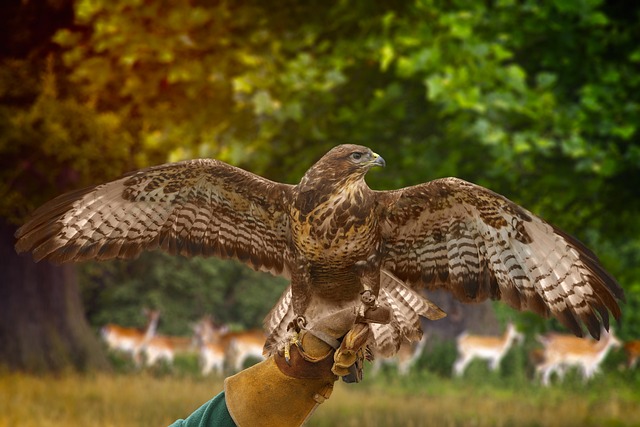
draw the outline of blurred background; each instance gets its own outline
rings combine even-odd
[[[15,254],[13,232],[37,206],[61,193],[110,180],[137,168],[190,158],[214,157],[275,180],[296,183],[313,162],[337,143],[366,144],[386,159],[387,167],[366,176],[372,189],[391,189],[454,175],[501,193],[587,244],[626,291],[622,322],[613,326],[620,346],[609,353],[595,382],[584,384],[578,372],[569,371],[563,383],[555,373],[551,388],[542,387],[535,374],[542,346],[535,336],[562,329],[556,322],[492,303],[464,307],[446,295],[430,295],[450,316],[424,325],[426,338],[406,377],[384,366],[365,384],[341,388],[312,421],[319,425],[503,425],[606,425],[640,425],[638,369],[628,369],[624,345],[640,339],[640,5],[630,0],[358,1],[297,1],[6,0],[0,8],[0,70],[0,403],[0,425],[82,425],[84,414],[99,425],[158,425],[186,415],[221,389],[220,375],[202,376],[202,344],[193,339],[195,325],[206,319],[229,334],[255,330],[287,284],[280,279],[251,271],[238,263],[211,259],[186,259],[148,252],[137,260],[59,266]],[[474,362],[460,379],[451,374],[458,353],[456,337],[463,333],[501,336],[512,321],[525,340],[507,354],[498,373]],[[149,355],[121,352],[107,340],[106,324],[153,335],[191,339],[191,351],[148,367]],[[465,402],[472,414],[451,416],[455,402]],[[369,409],[349,411],[339,405],[352,399]],[[67,402],[52,410],[51,392]],[[573,418],[559,418],[563,407],[571,406]],[[157,311],[160,317],[151,325],[149,311]],[[128,410],[136,419],[116,418]],[[476,408],[470,395],[483,395]],[[151,402],[162,402],[163,414]],[[132,395],[119,396],[125,386]]]

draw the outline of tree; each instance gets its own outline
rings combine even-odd
[[[482,184],[504,194],[585,241],[626,288],[629,302],[621,335],[640,334],[637,308],[640,303],[640,224],[636,220],[640,206],[640,149],[636,119],[640,102],[637,38],[640,6],[634,2],[499,1],[487,2],[421,0],[413,2],[338,2],[330,6],[318,1],[287,4],[251,1],[238,4],[182,1],[172,3],[78,0],[72,4],[62,1],[65,19],[45,20],[46,25],[27,25],[23,15],[36,5],[14,1],[15,12],[2,17],[10,23],[13,51],[4,50],[0,78],[2,89],[0,152],[0,216],[18,223],[41,202],[69,189],[114,178],[126,170],[186,157],[213,156],[272,178],[294,182],[316,158],[338,142],[368,144],[387,159],[387,171],[369,176],[373,188],[394,188],[452,174]],[[31,27],[43,31],[36,40],[25,36]],[[55,1],[38,5],[45,11],[58,10]]]
[[[57,103],[54,82],[50,79],[42,86],[37,81],[43,75],[35,70],[50,67],[49,78],[54,65],[49,56],[55,49],[50,43],[50,37],[62,25],[69,25],[72,21],[72,6],[71,2],[25,3],[16,1],[8,4],[2,19],[2,27],[11,29],[3,33],[2,50],[0,54],[2,88],[1,92],[0,121],[3,132],[0,141],[2,180],[0,191],[4,199],[0,211],[0,262],[2,274],[0,309],[0,362],[13,369],[36,371],[60,370],[72,365],[79,369],[104,368],[108,366],[95,335],[86,321],[78,290],[77,277],[73,266],[57,267],[47,263],[36,265],[27,257],[19,257],[13,248],[13,235],[17,227],[11,221],[19,217],[43,196],[32,198],[31,205],[24,202],[35,193],[33,189],[56,180],[61,183],[72,178],[65,173],[71,171],[64,167],[50,174],[39,174],[26,181],[20,179],[25,170],[34,170],[45,171],[55,152],[49,152],[44,156],[36,156],[26,145],[37,141],[47,145],[47,149],[54,149],[55,143],[63,143],[51,128],[79,110],[69,103]],[[36,88],[46,88],[40,93]]]
[[[83,370],[109,367],[93,331],[87,324],[79,291],[76,270],[72,265],[57,267],[46,262],[35,265],[28,257],[18,256],[13,248],[11,237],[16,228],[0,222],[0,267],[3,272],[5,282],[0,288],[0,340],[3,344],[0,348],[0,359],[8,368],[41,372],[66,369],[70,366]]]

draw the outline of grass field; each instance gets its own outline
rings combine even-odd
[[[525,378],[502,377],[488,374],[484,366],[472,366],[467,379],[450,379],[425,371],[416,372],[407,379],[401,379],[386,372],[376,378],[369,378],[359,385],[338,384],[330,400],[321,405],[308,426],[577,426],[640,426],[640,376],[637,371],[632,373],[616,372],[606,376],[602,375],[585,387],[577,377],[570,378],[565,384],[544,388]],[[0,373],[0,426],[45,427],[91,426],[96,427],[127,426],[154,427],[166,425],[187,415],[222,389],[222,380],[191,375],[144,372],[128,374],[112,374],[41,376]]]

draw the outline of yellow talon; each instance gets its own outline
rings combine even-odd
[[[287,364],[290,365],[290,345],[291,345],[290,341],[288,341],[285,343],[284,352],[284,357]]]
[[[290,336],[288,340],[286,340],[284,347],[284,355],[286,363],[290,366],[290,351],[291,345],[295,345],[299,347],[302,352],[303,350],[300,339],[300,332],[305,328],[306,324],[306,320],[303,316],[299,316],[291,322],[287,327],[288,331],[293,331]]]
[[[285,360],[290,366],[290,349],[292,345],[295,345],[302,349],[301,345],[301,341],[299,339],[299,332],[294,332],[289,339],[285,342],[284,353]]]

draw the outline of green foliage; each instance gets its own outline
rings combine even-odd
[[[452,371],[452,367],[457,356],[456,343],[452,341],[439,341],[431,345],[429,350],[424,352],[416,362],[414,367],[416,371],[427,370],[434,373],[443,378],[451,377]]]
[[[90,323],[97,327],[111,322],[127,326],[144,327],[143,307],[161,310],[159,331],[165,334],[188,335],[192,333],[190,325],[204,315],[212,315],[217,321],[245,328],[261,327],[263,318],[275,303],[286,286],[286,282],[282,279],[253,271],[237,262],[214,259],[174,257],[160,252],[144,253],[138,260],[128,262],[118,261],[83,264],[80,277],[84,300]]]
[[[619,334],[624,337],[640,336],[640,145],[637,119],[640,108],[640,50],[637,45],[640,5],[633,2],[504,0],[489,2],[419,0],[414,2],[307,2],[283,7],[270,2],[217,3],[78,0],[74,4],[75,22],[54,34],[48,68],[37,54],[20,61],[4,59],[0,68],[0,127],[0,196],[0,215],[19,219],[39,203],[63,190],[109,179],[131,168],[189,157],[214,156],[278,180],[297,181],[306,168],[332,145],[344,142],[368,144],[387,160],[388,168],[367,177],[374,188],[393,188],[453,175],[485,185],[505,195],[587,243],[625,288],[628,300]],[[182,287],[170,283],[198,282],[195,276],[214,274],[210,267],[187,263],[194,273],[180,273],[165,267],[166,260],[146,270],[149,283],[133,283],[131,290],[105,290],[132,321],[141,303],[168,307],[168,315],[189,318],[195,312],[218,309],[213,293],[228,292],[211,281],[211,292],[189,306]],[[518,320],[532,331],[543,331],[549,325],[526,315]],[[90,309],[96,323],[108,320],[98,307],[111,302],[95,300]],[[242,324],[255,323],[241,313],[261,311],[256,306],[227,316]],[[171,278],[153,292],[151,282],[162,283],[165,276]],[[250,286],[251,294],[269,286]]]
[[[0,134],[0,152],[2,156],[0,175],[0,194],[4,195],[0,206],[0,216],[16,221],[22,220],[27,214],[59,192],[61,188],[82,187],[110,177],[134,166],[129,157],[135,139],[122,127],[123,118],[111,112],[99,112],[88,109],[73,98],[62,99],[59,95],[51,57],[44,65],[48,66],[43,80],[40,94],[28,108],[18,108],[0,104],[0,125],[3,130]],[[19,85],[20,74],[5,71],[5,90],[9,92],[13,84]],[[18,70],[22,65],[16,61],[14,65]]]

